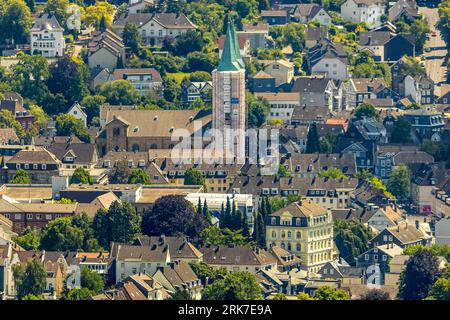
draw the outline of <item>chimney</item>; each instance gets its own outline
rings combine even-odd
[[[415,225],[416,229],[419,229],[419,220],[415,220]]]

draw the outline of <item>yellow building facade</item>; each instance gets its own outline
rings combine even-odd
[[[291,204],[273,213],[267,217],[266,224],[266,240],[267,248],[276,245],[293,253],[300,257],[302,261],[302,268],[316,273],[327,262],[332,261],[333,243],[333,224],[331,212],[322,206],[310,200],[303,200]]]

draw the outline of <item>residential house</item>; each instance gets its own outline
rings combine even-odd
[[[189,104],[199,99],[206,103],[211,103],[212,99],[212,82],[210,81],[195,82],[191,81],[184,81],[181,86],[182,86],[182,99],[185,104]]]
[[[270,25],[286,25],[289,21],[289,15],[288,10],[280,9],[282,10],[261,10],[260,16],[263,21],[264,21]]]
[[[381,24],[381,17],[384,13],[385,9],[385,5],[384,1],[380,0],[346,0],[341,6],[341,15],[343,19],[351,21],[358,24],[363,22],[370,26],[377,26]]]
[[[322,106],[298,106],[294,108],[293,113],[291,117],[291,124],[296,125],[310,125],[313,123],[324,123],[327,119],[331,118],[331,114],[330,110],[326,107]]]
[[[319,5],[315,3],[301,3],[296,5],[293,12],[292,17],[299,22],[304,24],[308,24],[311,22],[315,21],[320,23],[320,25],[329,26],[332,24],[332,20],[329,14]]]
[[[365,269],[360,267],[351,267],[347,262],[342,263],[341,261],[334,260],[329,262],[328,262],[317,272],[322,278],[339,280],[341,285],[343,286],[361,284],[361,285],[365,284],[366,280]]]
[[[167,265],[171,260],[169,245],[158,246],[156,245],[150,247],[148,246],[135,246],[127,244],[113,243],[111,244],[110,257],[114,259],[112,269],[113,267],[114,280],[116,284],[121,281],[125,280],[127,277],[138,274],[154,274],[157,270],[158,267]]]
[[[413,77],[408,75],[403,79],[404,85],[404,96],[408,98],[412,101],[422,105],[429,104],[434,104],[434,83],[432,79],[427,76],[417,76]]]
[[[375,164],[375,141],[368,138],[362,130],[364,138],[359,134],[353,131],[347,132],[344,137],[339,138],[335,146],[335,152],[344,153],[350,153],[355,154],[356,160],[356,165],[358,170],[368,169],[369,171],[373,171]]]
[[[148,95],[148,93],[152,92],[161,93],[163,86],[163,82],[161,76],[159,72],[153,68],[140,68],[138,69],[114,69],[113,76],[114,80],[126,80],[130,81],[134,88],[143,96]]]
[[[201,294],[203,287],[200,280],[191,268],[187,262],[183,261],[175,261],[167,264],[167,266],[162,266],[158,267],[156,272],[151,277],[158,282],[170,293],[175,293],[179,291],[187,291],[193,300],[201,300]]]
[[[144,235],[139,237],[138,241],[141,246],[152,247],[156,246],[161,247],[168,245],[171,250],[170,254],[172,262],[173,261],[196,262],[201,262],[203,259],[203,253],[198,250],[193,244],[193,243],[188,240],[186,236],[167,236],[163,235],[157,236],[148,236]]]
[[[275,79],[275,87],[279,87],[285,84],[290,84],[294,77],[294,64],[284,59],[281,59],[273,61],[264,61],[263,64],[264,64],[263,71],[271,76]]]
[[[413,21],[419,17],[419,12],[417,4],[415,0],[397,0],[388,10],[389,21],[394,21],[398,20],[405,19],[409,21]]]
[[[293,85],[292,92],[298,92],[300,96],[300,107],[326,107],[329,111],[333,110],[333,97],[336,87],[333,81],[330,79],[322,77],[297,77]]]
[[[104,83],[109,81],[113,81],[114,79],[113,75],[109,69],[107,68],[94,67],[91,71],[91,75],[89,85],[91,90],[94,91],[100,85]]]
[[[281,119],[285,123],[290,123],[294,108],[298,107],[300,103],[300,98],[298,92],[279,92],[277,93],[266,92],[262,93],[255,93],[255,97],[260,97],[268,101],[270,107],[270,111],[268,117],[269,120],[277,119]]]
[[[288,171],[294,176],[299,177],[306,177],[311,178],[318,177],[319,173],[330,168],[336,168],[340,170],[346,175],[353,176],[356,174],[356,166],[355,155],[351,154],[329,154],[321,153],[307,154],[295,153],[297,154],[292,154],[281,160],[281,164],[285,166]]]
[[[401,273],[403,272],[410,257],[401,253],[391,258],[388,264],[389,266],[389,272],[385,273],[385,282],[384,280],[385,285],[390,286],[399,286]]]
[[[231,272],[246,271],[255,274],[260,270],[277,270],[277,259],[268,251],[258,248],[253,248],[246,246],[226,246],[224,245],[218,246],[206,244],[198,249],[203,253],[203,262],[204,262],[214,268],[225,268]]]
[[[269,25],[266,23],[259,22],[255,23],[243,23],[243,31],[237,31],[237,35],[241,34],[245,34],[249,41],[250,49],[253,51],[260,49],[265,48],[272,44],[273,40],[269,34]]]
[[[58,204],[44,203],[46,204],[38,203],[19,203],[1,198],[0,201],[1,213],[13,223],[13,231],[20,234],[27,228],[36,229],[42,229],[50,221],[62,217],[70,217],[74,215],[78,204]]]
[[[428,110],[424,108],[413,110],[409,111],[404,114],[405,119],[408,120],[411,124],[412,131],[417,133],[421,138],[433,138],[433,136],[443,130],[445,126],[445,124],[442,117],[439,113]]]
[[[0,145],[16,145],[20,143],[20,141],[16,133],[13,128],[0,128]]]
[[[74,142],[70,139],[66,142],[58,143],[54,143],[50,145],[47,149],[50,153],[54,155],[62,164],[62,168],[67,169],[75,169],[79,167],[83,168],[89,171],[91,169],[95,166],[98,160],[97,150],[95,145],[90,143]]]
[[[397,98],[397,96],[386,84],[383,78],[352,78],[344,85],[345,97],[345,105],[344,109],[349,110],[353,110],[366,100],[371,99]]]
[[[352,122],[347,132],[346,131],[346,136],[360,138],[364,140],[370,140],[375,141],[381,143],[387,143],[387,134],[386,129],[383,124],[377,121],[373,118],[363,118],[363,119]]]
[[[404,165],[424,163],[424,164],[433,163],[435,159],[430,155],[422,151],[418,151],[418,147],[409,145],[391,145],[393,144],[383,145],[379,144],[377,147],[375,174],[383,179],[388,179],[393,169],[397,166],[402,164]]]
[[[127,9],[128,12],[132,14],[146,13],[150,11],[155,4],[155,0],[130,0]]]
[[[275,84],[276,80],[274,76],[270,75],[261,69],[260,71],[256,73],[256,74],[249,77],[249,85],[253,93],[260,92],[275,92],[276,90],[276,86]]]
[[[328,39],[324,39],[314,47],[308,49],[306,59],[308,68],[312,74],[320,74],[330,79],[339,80],[344,80],[348,78],[348,61],[346,52],[343,49],[342,45],[338,43],[334,43]]]
[[[187,33],[189,31],[195,31],[197,27],[182,13],[135,13],[125,12],[114,22],[113,27],[118,34],[122,34],[126,24],[129,23],[136,26],[141,35],[142,43],[145,45],[162,45],[165,38],[175,38],[180,35]]]
[[[31,48],[30,47],[31,54],[39,54],[47,58],[63,57],[65,46],[65,39],[63,35],[64,30],[61,26],[53,13],[45,13],[36,18],[33,25],[30,30],[30,34]]]
[[[323,26],[319,27],[312,27],[308,26],[305,30],[305,47],[308,49],[312,48],[319,44],[323,40],[328,38],[328,30],[327,28]]]
[[[389,31],[371,31],[369,32],[364,32],[360,33],[359,44],[362,48],[369,51],[372,55],[375,61],[379,62],[388,61],[397,61],[405,55],[415,57],[415,39],[413,35],[409,34],[394,34]]]
[[[81,214],[84,213],[93,218],[99,210],[103,210],[108,211],[112,204],[116,202],[120,203],[121,201],[113,192],[109,192],[100,195],[90,202],[86,203],[78,203],[76,211],[77,214]],[[58,193],[57,197],[60,197]]]
[[[94,32],[88,44],[89,53],[88,60],[88,64],[91,70],[94,69],[103,69],[107,68],[111,71],[118,67],[122,67],[126,63],[125,46],[122,39],[113,32],[109,30],[102,32]]]
[[[439,245],[439,244],[450,245],[450,215],[448,215],[443,217],[436,222],[435,223],[435,243]],[[450,208],[450,201],[449,200],[447,204]]]
[[[7,171],[3,173],[2,180],[5,182],[11,180],[19,169],[27,171],[32,183],[42,184],[46,184],[50,183],[53,176],[58,176],[59,172],[62,167],[61,161],[56,158],[57,157],[47,150],[41,147],[28,146],[18,152],[8,160],[6,161],[5,166],[7,167]]]
[[[379,233],[372,239],[370,240],[371,244],[376,246],[381,245],[386,245],[391,243],[395,244],[403,249],[411,246],[418,245],[431,245],[431,237],[420,230],[416,226],[412,226],[406,221],[385,229]]]
[[[83,109],[78,103],[74,103],[68,110],[66,113],[67,114],[74,116],[76,119],[81,120],[85,127],[86,126],[87,128],[87,116]]]
[[[23,105],[23,101],[22,97],[19,98],[15,96],[11,96],[9,97],[5,96],[3,100],[0,100],[0,110],[5,110],[9,111],[20,124],[26,129],[32,126],[35,119],[33,115],[28,111],[30,110],[25,109]]]
[[[266,239],[267,247],[278,246],[299,256],[302,261],[302,268],[313,272],[317,272],[328,262],[332,260],[333,242],[333,226],[332,217],[330,211],[323,207],[309,200],[302,200],[293,203],[269,215],[266,220]]]
[[[368,283],[382,285],[388,282],[387,277],[387,271],[389,270],[390,262],[398,256],[402,254],[403,249],[394,243],[388,243],[390,244],[376,245],[360,255],[356,259],[356,265],[365,269],[367,275],[369,275]]]
[[[101,300],[105,301],[116,300],[128,301],[141,300],[166,300],[171,297],[168,291],[158,282],[147,274],[140,273],[128,276],[128,277],[116,284],[116,285],[113,289],[107,290],[97,295],[91,297],[91,300]]]
[[[383,230],[390,227],[397,226],[399,223],[404,222],[403,212],[395,205],[388,205],[381,207],[375,206],[370,206],[371,210],[370,216],[365,223],[369,226],[381,232]]]
[[[278,271],[283,272],[288,271],[286,272],[296,269],[300,269],[301,264],[301,260],[294,254],[280,247],[276,246],[271,246],[268,250],[277,260]],[[263,272],[271,272],[271,269],[270,271],[260,270]]]

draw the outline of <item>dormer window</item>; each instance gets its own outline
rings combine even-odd
[[[65,159],[66,162],[73,162],[74,158],[70,156],[66,156]]]
[[[130,168],[133,167],[134,164],[133,160],[129,160],[128,163],[128,165]]]
[[[106,160],[103,162],[103,166],[106,167],[110,167],[111,163],[110,160]]]
[[[139,160],[139,167],[144,167],[145,165],[145,160]]]

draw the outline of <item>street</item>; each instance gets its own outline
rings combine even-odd
[[[439,19],[438,12],[438,8],[419,7],[419,12],[427,18],[429,26],[431,31],[430,36],[425,45],[424,49],[431,48],[431,52],[424,52],[426,59],[426,71],[428,76],[437,84],[446,82],[446,68],[445,63],[447,52],[446,44],[442,38],[440,32],[436,29],[436,25]],[[436,35],[434,38],[431,34],[436,31]],[[439,96],[439,91],[435,93]]]

